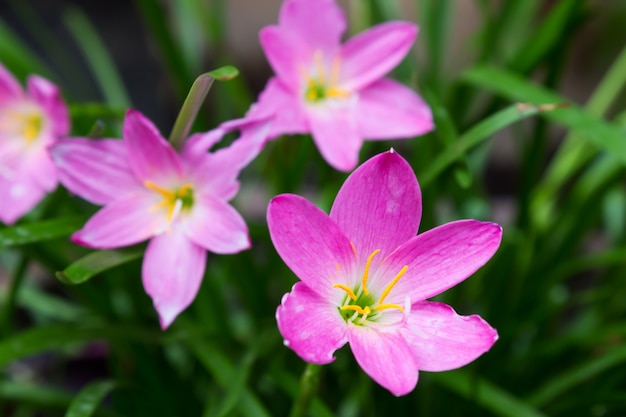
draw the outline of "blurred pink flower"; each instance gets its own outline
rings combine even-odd
[[[7,224],[12,224],[29,211],[49,192],[55,189],[58,181],[55,167],[48,154],[48,147],[69,131],[69,120],[67,108],[56,86],[45,79],[35,75],[28,76],[26,92],[23,90],[18,81],[0,64],[0,221]]]
[[[150,238],[143,261],[142,274],[144,288],[151,297],[159,315],[162,328],[167,328],[173,321],[195,298],[205,271],[206,251],[222,254],[236,253],[250,247],[247,228],[244,220],[228,202],[239,190],[238,174],[261,150],[266,131],[264,123],[231,121],[208,133],[192,135],[178,154],[161,135],[153,124],[138,111],[128,110],[123,127],[123,139],[94,140],[75,138],[62,140],[51,150],[62,184],[72,192],[95,204],[104,205],[72,238],[74,242],[90,247],[102,249],[115,248],[135,244]],[[226,132],[239,128],[242,124],[251,126],[246,133],[231,145],[212,153],[206,153]]]
[[[347,171],[353,169],[358,163],[359,152],[364,139],[373,140],[414,137],[432,130],[433,124],[430,109],[414,91],[395,81],[383,77],[406,56],[417,35],[417,28],[413,23],[397,21],[380,24],[354,37],[341,46],[340,39],[346,27],[346,19],[334,0],[286,0],[281,7],[278,24],[264,28],[260,33],[260,41],[270,64],[276,73],[249,112],[251,116],[270,115],[275,118],[269,138],[274,138],[283,134],[310,133],[320,152],[329,164],[338,170]]]
[[[286,194],[275,197],[270,203],[267,216],[270,235],[278,254],[300,280],[282,300],[276,314],[279,329],[287,345],[308,363],[325,364],[334,361],[334,352],[348,342],[359,366],[378,383],[396,395],[403,395],[413,390],[418,381],[418,371],[442,371],[464,366],[488,350],[497,339],[497,332],[478,315],[460,316],[448,305],[426,300],[463,281],[488,261],[499,247],[502,229],[497,224],[468,220],[451,222],[416,236],[421,215],[421,195],[417,180],[409,164],[395,152],[391,151],[372,158],[352,173],[339,191],[329,216],[300,196]]]

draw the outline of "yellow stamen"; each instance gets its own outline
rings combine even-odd
[[[404,313],[404,308],[401,306],[397,304],[380,304],[375,306],[372,308],[376,311],[379,311],[393,308],[398,309],[402,312]]]
[[[366,306],[365,309],[357,305],[346,305],[339,308],[342,310],[348,310],[355,311],[360,314],[368,314],[371,312],[370,308]]]
[[[333,86],[337,84],[339,80],[341,65],[341,58],[340,56],[336,56],[333,60],[330,77],[330,85]]]
[[[362,286],[364,294],[368,296],[369,292],[366,285],[367,283],[369,273],[369,269],[372,261],[375,255],[377,255],[380,251],[380,249],[376,249],[375,251],[371,253],[367,260],[366,264],[362,278]]]
[[[392,289],[406,272],[408,270],[408,266],[406,264],[399,272],[389,285],[386,287],[378,302],[379,305],[383,305],[383,302],[386,297]]]
[[[148,180],[144,182],[144,186],[149,189],[156,192],[166,199],[171,199],[175,197],[175,194],[171,191],[157,185],[151,181]]]
[[[320,50],[316,50],[314,54],[314,63],[317,73],[317,78],[320,84],[324,85],[325,83],[326,77],[324,65],[322,52]]]
[[[345,291],[352,300],[356,301],[358,299],[357,298],[352,289],[343,284],[337,283],[332,286],[335,288],[339,288]]]
[[[347,98],[351,95],[349,93],[345,91],[335,87],[331,87],[326,90],[326,97],[333,98]]]

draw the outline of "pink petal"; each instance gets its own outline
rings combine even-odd
[[[502,230],[500,226],[493,223],[481,222],[474,220],[461,220],[442,225],[419,235],[402,245],[385,260],[384,267],[387,272],[384,276],[392,277],[406,265],[408,269],[389,294],[386,302],[393,303],[402,302],[407,295],[413,302],[427,299],[442,292],[464,280],[485,264],[493,255],[500,245]]]
[[[355,168],[358,162],[359,154],[363,140],[359,133],[352,111],[344,108],[340,109],[335,109],[330,107],[315,109],[309,112],[309,120],[313,139],[322,155],[329,165],[338,170],[343,171],[349,171]]]
[[[267,221],[271,239],[278,253],[286,264],[300,280],[321,297],[338,304],[345,295],[343,291],[333,287],[335,282],[351,285],[352,269],[354,257],[349,241],[334,222],[325,213],[302,197],[296,195],[284,194],[273,198],[268,206]]]
[[[395,21],[381,24],[373,27],[348,40],[344,45],[341,52],[343,60],[340,86],[350,91],[358,90],[381,78],[399,64],[409,51],[417,35],[417,28],[413,23]]]
[[[365,372],[376,382],[397,396],[405,395],[414,389],[418,380],[418,368],[410,348],[405,340],[399,332],[381,332],[371,328],[350,325],[348,333],[349,344],[357,362]]]
[[[200,287],[206,264],[206,254],[204,250],[190,241],[182,232],[174,229],[152,238],[145,252],[142,269],[142,279],[145,290],[152,299],[155,308],[158,312],[162,329],[166,329],[182,311],[188,307],[194,299]]]
[[[20,84],[10,72],[0,63],[0,104],[5,102],[23,98],[24,94]]]
[[[310,132],[308,122],[302,110],[300,101],[294,92],[290,91],[278,78],[272,77],[268,82],[264,90],[260,95],[258,102],[254,104],[246,115],[246,118],[261,117],[273,117],[272,124],[268,137],[273,138],[277,137],[283,134],[302,134]]]
[[[209,149],[221,140],[225,133],[223,129],[217,128],[210,131],[201,133],[195,133],[185,140],[183,150],[181,151],[181,155],[191,156],[194,155],[207,153]]]
[[[430,109],[426,103],[411,89],[398,82],[388,79],[383,79],[369,85],[359,92],[359,97],[355,113],[360,131],[364,138],[375,139],[408,138],[424,134],[432,130],[434,126]]]
[[[370,159],[357,168],[346,180],[338,193],[331,210],[330,216],[354,245],[359,256],[359,264],[363,264],[369,255],[376,249],[380,249],[379,260],[383,259],[400,245],[416,235],[421,217],[421,192],[415,175],[409,164],[397,152],[386,152]]]
[[[313,51],[308,49],[297,36],[277,26],[269,26],[262,29],[259,35],[259,39],[268,61],[277,76],[293,94],[297,94],[303,81],[303,76],[301,72],[311,61],[313,55]]]
[[[130,170],[126,147],[122,141],[113,139],[97,140],[75,138],[58,141],[56,145],[52,147],[50,153],[57,167],[61,183],[71,192],[95,204],[104,205],[120,198],[127,194],[135,192],[142,188]]]
[[[58,183],[58,175],[56,166],[51,159],[47,149],[46,148],[34,149],[34,148],[22,156],[21,167],[18,169],[22,172],[17,175],[28,177],[40,188],[47,192],[53,191],[56,187]]]
[[[332,0],[319,0],[315,1],[305,0],[287,0],[282,5],[279,17],[279,26],[286,33],[301,40],[311,51],[316,50],[334,53],[339,46],[341,37],[346,28],[346,21],[342,9]]]
[[[46,195],[46,192],[29,178],[23,176],[9,180],[1,176],[0,177],[0,221],[8,225],[15,223],[21,217],[27,213],[38,204],[41,199]]]
[[[413,352],[420,370],[431,371],[445,371],[458,368],[471,362],[490,349],[498,338],[497,332],[478,315],[461,316],[456,313],[453,308],[443,303],[429,302],[421,302],[413,305],[406,326],[402,329],[402,333]]]
[[[46,113],[51,129],[52,134],[57,138],[68,134],[70,126],[69,115],[67,107],[61,96],[60,92],[56,85],[45,79],[35,75],[28,77],[28,92],[30,96]]]
[[[167,227],[167,221],[166,217],[150,209],[159,203],[158,198],[144,191],[128,195],[107,205],[90,218],[83,228],[72,235],[72,241],[85,246],[102,249],[122,247],[138,243],[164,231]]]
[[[194,243],[212,252],[220,254],[233,254],[249,248],[250,244],[246,223],[239,213],[229,204],[210,195],[194,195],[194,205],[192,211],[185,224],[185,233]]]
[[[321,297],[302,282],[298,282],[293,287],[291,292],[286,294],[276,312],[276,317],[279,330],[284,339],[284,343],[304,360],[311,363],[320,364],[326,364],[335,360],[334,352],[347,342],[347,325],[339,313],[336,306]]]
[[[175,151],[161,135],[153,123],[136,110],[128,110],[126,116],[123,128],[123,139],[128,151],[130,167],[139,181],[143,182],[148,180],[163,186],[171,181],[180,180],[182,176],[182,168],[178,156]]]

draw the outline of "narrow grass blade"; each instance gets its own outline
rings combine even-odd
[[[132,248],[132,249],[107,250],[97,251],[89,254],[75,262],[64,270],[56,273],[56,277],[62,282],[66,284],[73,285],[81,284],[87,281],[96,275],[112,268],[140,258],[143,254],[143,249]]]
[[[70,235],[81,227],[86,220],[86,216],[74,216],[42,221],[28,224],[21,224],[5,228],[0,230],[0,250],[5,248],[32,243],[50,240],[65,237]]]
[[[84,387],[72,401],[64,417],[88,417],[92,416],[106,395],[107,395],[119,385],[115,382],[106,380],[104,381],[96,381]]]

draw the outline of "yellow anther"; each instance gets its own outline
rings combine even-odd
[[[332,286],[335,288],[339,288],[345,291],[352,300],[356,301],[358,299],[357,298],[353,290],[345,285],[343,284],[337,283]]]
[[[355,311],[360,314],[368,314],[371,312],[370,308],[366,306],[365,309],[357,305],[346,305],[339,308],[342,310],[348,310]]]
[[[169,190],[159,186],[151,181],[148,180],[144,182],[144,186],[149,189],[156,192],[166,199],[171,200],[169,199],[173,199],[176,196],[173,192]]]
[[[386,287],[378,302],[379,305],[383,305],[384,300],[392,289],[406,272],[408,270],[408,266],[406,264],[399,272],[389,285]]]
[[[373,310],[378,311],[395,308],[395,309],[399,309],[400,311],[404,313],[404,308],[401,306],[397,304],[380,304],[373,307]]]
[[[369,269],[372,261],[375,255],[377,255],[380,251],[380,249],[376,249],[375,251],[371,253],[367,260],[362,278],[362,285],[363,291],[365,295],[368,295],[369,293],[366,286],[369,274]]]

